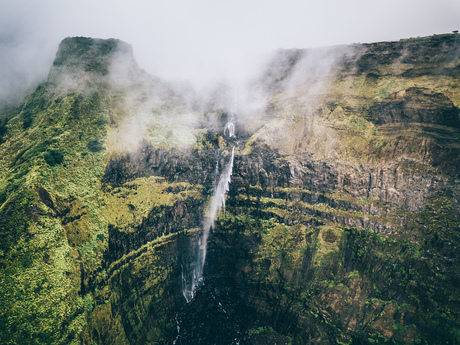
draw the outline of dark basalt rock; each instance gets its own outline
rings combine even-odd
[[[192,151],[184,152],[177,150],[156,149],[149,145],[144,145],[142,149],[134,153],[124,155],[122,157],[113,159],[107,164],[102,182],[113,187],[120,186],[127,182],[143,176],[159,176],[164,177],[170,182],[188,182],[194,184],[201,184],[208,187],[213,181],[217,157],[217,151],[213,150],[206,150],[202,152],[194,152]]]
[[[390,95],[384,100],[369,109],[369,117],[375,124],[404,123],[418,123],[442,125],[451,127],[460,128],[460,110],[454,106],[451,100],[444,95],[425,88],[418,88],[414,87]]]
[[[104,104],[121,96],[111,93],[109,67],[118,53],[133,63],[131,48],[120,41],[70,37],[62,42],[45,89],[39,89],[18,114],[18,125],[32,133],[9,164],[8,183],[0,191],[0,267],[6,282],[5,296],[19,286],[13,298],[4,299],[7,331],[0,334],[1,342],[31,343],[40,338],[53,343],[146,344],[237,344],[398,343],[454,344],[458,340],[459,300],[459,224],[458,145],[459,111],[448,97],[448,85],[444,94],[419,86],[388,95],[387,89],[343,105],[339,98],[325,96],[331,110],[342,106],[344,120],[356,111],[366,125],[386,139],[369,143],[374,161],[346,155],[332,159],[292,151],[289,156],[257,141],[243,123],[236,121],[238,137],[230,139],[216,133],[221,133],[229,116],[225,111],[214,120],[209,116],[196,150],[159,149],[145,143],[139,151],[121,156],[104,156],[107,121],[117,106]],[[445,36],[353,46],[322,51],[337,53],[336,78],[369,88],[381,89],[390,78],[400,78],[393,85],[404,85],[406,76],[458,76],[458,35]],[[225,211],[218,216],[209,236],[204,278],[206,282],[193,301],[187,305],[180,289],[195,259],[198,240],[208,202],[233,146],[237,147]],[[271,92],[273,104],[302,59],[321,51],[293,50],[280,52],[259,86]],[[105,84],[107,88],[51,99],[47,91],[70,76],[78,87],[86,83]],[[43,280],[47,296],[61,295],[44,310],[33,284]],[[69,115],[70,122],[61,123],[52,131],[43,115],[52,109],[53,121]],[[0,134],[9,141],[15,127],[3,121]],[[63,196],[54,181],[59,178],[71,185]],[[48,315],[60,315],[56,323],[39,323]],[[81,180],[70,173],[80,165],[85,169]],[[364,132],[355,125],[347,135],[351,138]],[[274,106],[263,115],[273,119],[279,109]],[[69,283],[55,291],[53,286],[67,277]],[[52,279],[47,279],[51,267],[58,269]],[[27,181],[20,195],[12,192]],[[7,313],[28,306],[23,314]],[[94,119],[72,133],[90,116]],[[443,160],[452,166],[447,175]],[[23,304],[24,290],[31,302]],[[367,114],[377,127],[364,121]],[[69,124],[69,136],[60,135]],[[28,315],[30,309],[40,310],[39,314]],[[29,270],[35,259],[41,265]],[[157,97],[167,97],[166,87]],[[55,329],[54,339],[46,332]],[[19,329],[22,337],[12,338]],[[78,160],[70,165],[70,156]],[[109,126],[116,125],[116,115]]]

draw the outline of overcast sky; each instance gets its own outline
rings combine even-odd
[[[119,38],[131,44],[136,58],[141,67],[151,73],[166,78],[201,79],[205,80],[217,75],[239,75],[247,73],[247,66],[243,62],[279,48],[303,48],[343,44],[372,42],[445,33],[460,29],[460,0],[279,0],[90,0],[69,1],[63,0],[0,0],[0,96],[11,93],[18,84],[31,82],[39,74],[46,74],[60,41],[67,36],[86,36],[102,38]]]

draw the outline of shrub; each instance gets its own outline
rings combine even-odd
[[[51,151],[47,151],[44,155],[44,158],[48,165],[52,167],[63,163],[63,155],[60,151],[56,150],[49,150]]]
[[[95,152],[99,152],[103,150],[103,143],[99,140],[91,140],[87,145],[88,150],[95,153]]]
[[[7,125],[6,127],[7,122],[6,118],[1,121],[0,122],[0,144],[4,143],[3,142],[3,138],[7,131]]]
[[[23,129],[26,129],[30,127],[33,121],[32,114],[30,111],[26,111],[22,113],[23,121]]]

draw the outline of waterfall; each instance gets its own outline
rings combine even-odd
[[[204,266],[206,255],[206,249],[207,239],[209,235],[210,230],[213,225],[215,217],[218,211],[225,208],[225,197],[226,193],[229,189],[229,185],[231,178],[233,168],[234,152],[234,148],[233,146],[231,157],[229,161],[225,167],[220,177],[219,182],[215,191],[211,199],[210,205],[207,213],[200,245],[199,255],[198,255],[201,259],[197,268],[197,272],[202,278],[202,271]]]
[[[196,251],[196,257],[193,263],[193,271],[190,269],[184,273],[184,267],[182,267],[182,293],[188,303],[192,300],[198,287],[203,283],[203,272],[206,259],[207,246],[207,242],[211,228],[213,227],[215,218],[217,214],[221,209],[225,209],[225,197],[229,188],[233,167],[234,155],[235,147],[233,146],[230,159],[225,166],[221,174],[210,201],[205,218],[202,235],[199,239]],[[235,138],[235,116],[237,107],[238,91],[235,87],[235,102],[229,118],[222,132],[230,138]],[[216,164],[216,178],[218,175],[218,164]],[[192,271],[191,278],[187,273]]]
[[[224,135],[226,135],[229,137],[235,137],[235,126],[234,122],[233,117],[227,123],[224,129]]]
[[[218,183],[210,201],[206,215],[202,234],[198,241],[197,252],[190,284],[187,284],[187,278],[182,272],[182,292],[187,302],[194,298],[193,297],[197,288],[203,282],[203,271],[206,258],[207,242],[211,228],[213,227],[215,217],[220,210],[225,208],[225,197],[226,193],[229,189],[233,167],[234,155],[235,147],[233,147],[230,159],[223,169]]]
[[[235,116],[237,108],[238,98],[238,90],[236,86],[235,89],[235,100],[231,111],[230,112],[230,117],[226,124],[225,128],[224,129],[224,135],[226,135],[231,138],[235,137]]]

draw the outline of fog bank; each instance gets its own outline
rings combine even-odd
[[[249,77],[266,54],[280,48],[306,48],[365,42],[372,42],[444,33],[459,29],[460,3],[454,0],[426,1],[407,0],[403,2],[394,0],[378,3],[359,0],[348,2],[332,0],[317,3],[291,0],[281,2],[256,0],[248,2],[243,0],[213,2],[208,0],[187,1],[183,0],[161,1],[147,1],[135,0],[128,2],[117,0],[66,2],[55,0],[3,0],[0,16],[0,99],[12,97],[45,78],[60,41],[67,36],[82,36],[102,38],[118,38],[133,45],[135,57],[141,67],[151,74],[170,80],[188,80],[199,88],[211,82],[224,79],[238,81]]]

